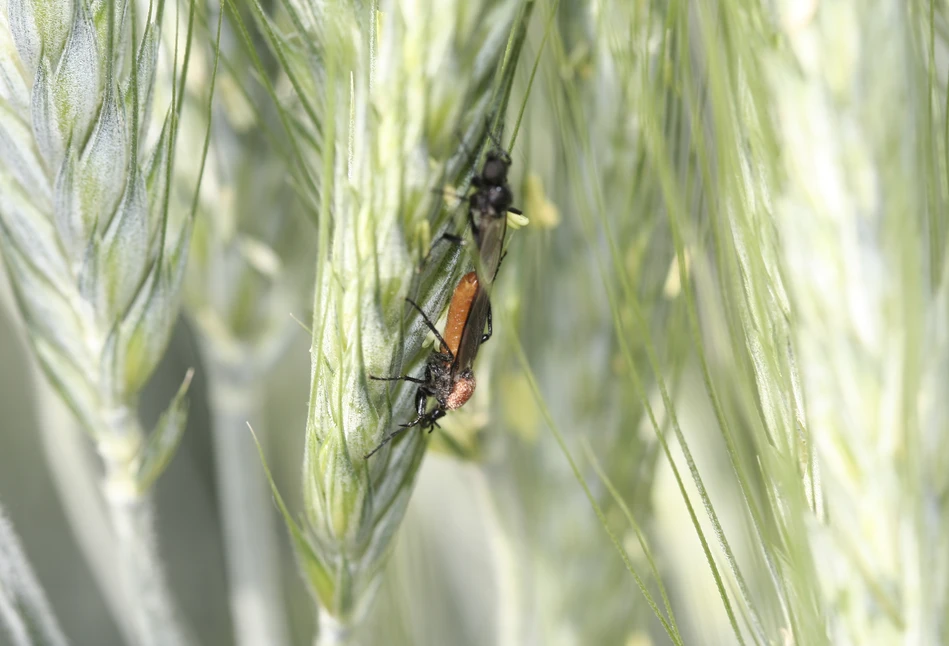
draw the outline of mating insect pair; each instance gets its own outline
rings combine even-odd
[[[416,417],[389,434],[367,455],[367,459],[403,431],[418,425],[431,431],[446,412],[462,407],[473,394],[476,384],[472,366],[480,347],[492,335],[492,320],[490,300],[487,285],[493,282],[502,260],[508,213],[522,214],[512,206],[513,194],[508,184],[507,176],[511,161],[509,155],[499,147],[489,153],[479,176],[473,177],[471,185],[475,190],[468,198],[469,207],[468,220],[479,252],[480,268],[490,276],[486,284],[474,270],[463,277],[454,291],[449,307],[444,336],[440,334],[432,322],[416,303],[406,299],[420,313],[426,325],[440,342],[439,350],[433,352],[426,364],[424,378],[418,378],[402,375],[395,377],[369,377],[381,381],[407,381],[418,384],[415,400]],[[427,410],[429,397],[435,398],[437,404],[431,411]],[[461,242],[461,238],[446,234],[445,239]]]

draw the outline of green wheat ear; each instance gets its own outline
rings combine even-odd
[[[816,521],[807,525],[805,534],[816,577],[812,585],[828,607],[824,620],[828,643],[945,642],[945,569],[934,565],[932,554],[945,553],[945,519],[947,511],[944,490],[946,400],[943,396],[946,355],[945,205],[927,205],[928,188],[943,193],[929,166],[940,152],[942,119],[933,115],[932,100],[944,105],[945,90],[925,87],[927,73],[944,76],[921,60],[934,34],[919,38],[920,5],[880,0],[866,5],[824,3],[808,14],[785,7],[781,26],[789,48],[768,68],[778,118],[777,135],[783,154],[783,179],[773,197],[778,260],[791,308],[788,326],[799,374],[804,423],[820,468],[820,478],[801,484],[805,493],[817,492]]]
[[[164,351],[178,312],[179,295],[191,231],[190,213],[168,207],[180,104],[177,74],[187,63],[177,58],[164,67],[170,71],[171,105],[153,106],[162,6],[151,6],[147,17],[139,16],[136,3],[52,2],[13,0],[5,6],[0,63],[0,139],[6,143],[0,149],[0,248],[35,351],[47,375],[94,441],[105,466],[103,489],[120,547],[118,558],[138,614],[134,622],[145,644],[166,637],[171,644],[187,641],[175,618],[155,547],[148,490],[172,457],[186,419],[186,381],[157,427],[147,438],[136,418],[136,399]],[[194,191],[200,179],[194,177],[185,190]]]
[[[311,204],[319,231],[313,323],[311,389],[303,468],[305,519],[299,526],[286,514],[302,569],[321,608],[321,640],[332,644],[347,640],[366,611],[409,498],[426,443],[419,432],[407,433],[367,461],[365,457],[393,427],[409,416],[413,387],[390,387],[367,377],[418,370],[425,353],[420,348],[425,335],[418,316],[406,308],[404,300],[409,295],[436,319],[462,270],[463,252],[447,245],[417,273],[432,239],[447,227],[456,233],[464,226],[462,215],[452,221],[434,192],[445,185],[460,186],[475,161],[467,150],[479,148],[488,118],[502,115],[531,6],[509,0],[477,2],[405,2],[393,0],[372,7],[293,2],[284,5],[293,28],[279,36],[256,2],[258,25],[281,63],[286,83],[295,90],[296,105],[281,109],[295,175],[305,201]],[[459,143],[459,136],[469,141],[466,151]],[[247,46],[253,46],[249,32],[244,32]],[[274,84],[268,90],[279,100]]]

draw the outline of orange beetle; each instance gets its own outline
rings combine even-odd
[[[476,272],[472,271],[463,276],[453,293],[447,316],[444,335],[440,334],[430,320],[414,301],[406,300],[419,311],[425,323],[440,342],[439,350],[432,353],[426,364],[425,374],[423,379],[402,375],[395,377],[377,377],[370,375],[370,379],[382,381],[408,381],[420,385],[415,394],[416,417],[389,434],[371,451],[366,455],[367,459],[404,430],[419,425],[431,431],[448,410],[454,410],[464,405],[473,395],[476,385],[472,367],[480,345],[490,338],[492,331],[490,302],[486,292],[482,290]],[[436,405],[431,411],[426,411],[429,397],[435,397]]]

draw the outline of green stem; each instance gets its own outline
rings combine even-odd
[[[262,418],[258,386],[245,376],[246,371],[232,370],[222,362],[213,360],[207,362],[209,373],[209,399],[213,418],[212,427],[216,473],[230,594],[230,605],[237,646],[281,646],[289,643],[284,617],[282,612],[279,547],[274,521],[271,493],[264,474],[259,455],[248,425]]]
[[[525,590],[523,571],[525,562],[519,559],[515,539],[504,524],[499,506],[498,492],[492,491],[487,473],[479,469],[476,481],[477,485],[474,494],[481,510],[486,533],[493,557],[496,585],[496,596],[497,628],[496,643],[500,646],[517,646],[524,643],[526,615],[524,606]]]
[[[99,491],[99,480],[96,466],[84,434],[71,413],[36,364],[34,355],[29,354],[31,386],[36,398],[36,409],[44,455],[63,510],[77,544],[90,569],[99,590],[125,642],[132,643],[133,635],[128,609],[128,600],[122,592],[120,580],[112,559],[115,549],[114,541]],[[17,310],[5,280],[0,280],[0,307],[7,307],[11,313]],[[22,325],[14,324],[15,329],[24,347],[29,343],[28,334]],[[15,316],[10,319],[16,323],[21,320]]]
[[[322,607],[319,608],[319,631],[314,641],[314,646],[358,646],[357,642],[353,639],[353,632],[351,626],[341,622]]]
[[[11,523],[0,507],[0,626],[15,646],[67,646],[68,642],[36,577]]]
[[[33,371],[33,387],[37,396],[42,445],[51,476],[73,535],[118,628],[125,642],[133,643],[135,634],[130,619],[130,598],[123,592],[120,573],[115,568],[114,558],[116,543],[99,489],[99,475],[94,455],[91,451],[86,436],[66,406],[37,369]]]
[[[150,494],[139,490],[137,483],[135,458],[143,439],[143,434],[133,411],[123,406],[107,412],[104,417],[106,431],[99,436],[97,448],[104,464],[105,474],[102,488],[116,543],[115,559],[128,597],[135,646],[183,646],[194,643],[181,621],[165,577],[156,539],[154,506]]]

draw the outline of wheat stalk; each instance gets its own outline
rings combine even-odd
[[[68,643],[50,607],[11,524],[0,506],[0,626],[4,627],[14,646],[66,646]]]
[[[255,86],[246,71],[251,69],[238,47],[228,49],[224,69],[219,73],[209,167],[202,189],[185,286],[186,309],[200,337],[208,379],[216,469],[235,637],[237,644],[278,646],[289,643],[282,599],[279,546],[269,488],[248,425],[261,436],[264,413],[263,393],[267,374],[302,328],[291,316],[306,306],[314,233],[288,181],[290,161],[281,151],[282,143],[264,135],[270,125],[255,96]],[[181,164],[178,171],[183,182],[195,175],[195,168]],[[190,105],[198,114],[206,110],[200,91]],[[191,137],[192,159],[200,160],[200,140]],[[196,122],[206,121],[208,115],[196,114]]]
[[[149,128],[163,4],[150,6],[143,17],[134,2],[47,4],[16,0],[5,6],[9,29],[3,66],[0,166],[0,247],[34,350],[48,377],[93,440],[104,467],[102,487],[118,549],[117,560],[130,601],[134,629],[140,644],[178,644],[187,642],[164,578],[154,534],[154,516],[149,489],[172,457],[186,418],[188,377],[153,431],[146,436],[136,417],[136,397],[164,352],[175,318],[191,228],[188,213],[168,208],[179,104],[175,101],[159,115],[157,127]]]

